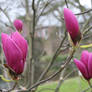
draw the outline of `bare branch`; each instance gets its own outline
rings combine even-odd
[[[66,33],[65,31],[65,35],[61,42],[54,55],[52,59],[45,70],[44,71],[41,75],[39,79],[37,80],[39,81],[44,77],[54,62],[57,56],[57,54],[62,46],[66,38]]]
[[[67,0],[65,0],[65,1],[67,8],[69,8],[68,5],[68,4]]]
[[[36,22],[37,22],[42,15],[45,10],[49,4],[53,1],[55,0],[48,1],[50,0],[48,0],[41,12],[37,17]]]
[[[84,29],[83,35],[88,33],[88,31],[92,29],[92,26],[89,26],[85,31]]]
[[[10,89],[5,92],[10,92],[15,89],[16,85],[17,87],[17,82],[15,82],[14,86]]]
[[[17,83],[16,81],[12,88],[8,90],[4,89],[0,89],[0,92],[10,92],[14,90],[17,85]]]
[[[16,30],[12,23],[12,22],[9,16],[6,12],[7,11],[3,10],[0,6],[0,9],[5,15],[9,21],[9,23],[10,23],[12,28],[15,30]]]
[[[59,89],[61,85],[64,81],[66,79],[74,72],[77,70],[74,70],[69,73],[63,78],[63,76],[60,76],[60,78],[57,86],[55,90],[55,92],[59,92]],[[63,69],[63,71],[64,71],[64,70]],[[62,72],[61,71],[61,73],[62,73]]]
[[[76,15],[80,15],[88,13],[92,11],[92,9],[89,9],[89,10],[82,12],[74,14]]]

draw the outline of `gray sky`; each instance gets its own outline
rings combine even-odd
[[[17,7],[21,5],[21,1],[24,1],[22,0],[14,0],[14,3],[13,1],[12,3],[13,0],[0,0],[0,4],[3,9],[7,7],[9,8],[7,8],[8,12],[8,13],[12,21],[14,21],[14,18],[15,20],[17,16],[20,15],[25,15],[25,9],[22,7]],[[58,19],[55,19],[52,15],[52,14],[49,15],[45,17],[42,17],[39,23],[41,23],[43,20],[43,25],[57,25],[55,24],[60,25],[60,23],[56,20]],[[87,8],[90,9],[88,8],[92,8],[91,4],[91,0],[80,0],[81,5],[82,5]],[[5,15],[1,12],[0,13],[0,20],[1,20],[6,23],[8,23],[8,20]],[[77,13],[77,10],[74,10],[74,13],[76,11]]]

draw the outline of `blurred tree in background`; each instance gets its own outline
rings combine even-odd
[[[63,13],[63,9],[68,6],[68,8],[72,10],[75,15],[76,15],[79,22],[80,28],[81,33],[82,31],[83,37],[81,43],[80,42],[81,45],[88,44],[92,43],[92,38],[91,40],[92,34],[92,4],[90,9],[88,6],[84,6],[80,4],[80,1],[83,1],[81,0],[35,0],[0,0],[0,33],[3,32],[10,34],[9,33],[13,32],[14,29],[13,22],[16,19],[20,19],[22,20],[24,24],[23,26],[23,30],[22,34],[28,42],[29,47],[28,48],[28,53],[24,72],[23,73],[21,76],[21,78],[18,83],[19,86],[17,87],[20,88],[22,91],[22,86],[29,89],[33,84],[37,83],[40,84],[38,82],[44,79],[49,78],[50,75],[52,75],[61,68],[61,64],[62,66],[65,62],[69,53],[69,51],[71,47],[68,41],[68,40],[65,27]],[[73,67],[75,71],[76,70],[74,65],[72,62],[67,65],[62,73],[60,72],[54,79],[50,78],[53,80],[58,80],[61,75],[64,76],[69,73],[73,71]],[[0,73],[3,74],[8,80],[8,77],[6,71],[2,71],[4,67],[3,66],[4,62],[5,64],[5,59],[0,43]],[[15,83],[7,83],[6,83],[1,80],[0,81],[0,85],[1,85],[0,89],[7,87],[7,89],[10,89],[11,87],[10,85]],[[79,58],[80,54],[80,51],[84,50],[80,48],[76,51],[76,52],[74,56],[78,58]],[[73,73],[72,73],[70,77],[73,77],[78,75],[78,72],[76,71]],[[90,51],[92,51],[92,49],[90,48],[86,48]],[[38,84],[36,87],[33,88],[36,88],[37,88]],[[27,91],[25,92],[29,92],[31,91]],[[35,91],[37,89],[33,90]],[[1,38],[0,41],[1,43]]]

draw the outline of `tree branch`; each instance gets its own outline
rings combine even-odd
[[[69,8],[68,5],[68,4],[67,0],[65,0],[65,1],[67,8]]]
[[[59,51],[63,44],[66,38],[66,33],[65,31],[65,35],[61,42],[54,55],[52,59],[45,70],[44,71],[41,75],[39,79],[37,80],[39,81],[44,77],[51,67],[55,60],[57,56]]]
[[[92,11],[92,9],[90,9],[83,12],[77,13],[74,15],[82,15],[88,13]]]
[[[16,30],[12,23],[12,22],[9,16],[6,12],[7,11],[3,10],[0,6],[0,10],[2,11],[9,21],[10,24],[13,29]]]

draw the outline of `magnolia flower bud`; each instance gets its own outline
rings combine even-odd
[[[85,79],[89,81],[92,77],[92,53],[90,53],[87,51],[83,51],[81,57],[81,59],[80,60],[74,59],[74,61],[77,67],[80,71],[84,77]]]
[[[21,36],[22,35],[18,33],[20,32],[15,31],[17,32],[15,32],[10,35],[8,35],[4,33],[1,34],[1,38],[3,50],[6,58],[6,62],[7,66],[5,67],[9,66],[8,67],[11,73],[12,70],[13,72],[14,73],[18,75],[22,73],[23,72],[26,59],[28,47],[27,41]]]
[[[23,22],[21,20],[17,19],[16,19],[13,24],[14,24],[15,27],[18,32],[21,32],[23,28]]]
[[[70,38],[74,46],[75,46],[80,42],[81,38],[81,34],[79,29],[79,25],[77,20],[75,16],[72,12],[72,11],[67,8],[64,8],[64,19],[67,31],[68,31]]]

